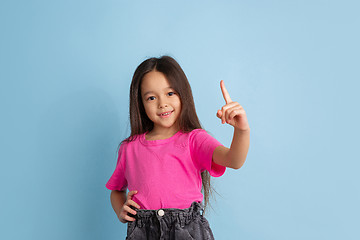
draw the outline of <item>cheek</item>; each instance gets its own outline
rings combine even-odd
[[[181,108],[182,106],[180,98],[178,97],[175,102],[176,103],[174,103],[177,108]]]
[[[156,109],[154,107],[150,106],[148,106],[147,112],[149,113],[147,114],[152,114],[152,115],[156,114]]]
[[[151,107],[148,105],[144,105],[144,108],[147,115],[149,116],[150,113],[151,115],[152,110],[151,112]]]

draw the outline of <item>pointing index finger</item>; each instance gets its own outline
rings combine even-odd
[[[222,91],[222,93],[226,103],[227,104],[231,102],[232,102],[232,101],[228,92],[226,88],[225,89],[225,85],[223,80],[221,80],[220,82],[220,86]]]

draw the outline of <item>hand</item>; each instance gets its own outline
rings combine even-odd
[[[245,111],[241,105],[237,102],[233,102],[231,99],[229,94],[225,87],[224,81],[222,80],[221,79],[220,84],[221,90],[226,103],[221,109],[217,111],[217,117],[221,119],[222,120],[222,124],[227,123],[231,125],[235,128],[242,131],[246,131],[250,129]]]
[[[119,219],[122,223],[126,223],[130,221],[135,221],[135,218],[132,217],[127,214],[129,213],[135,215],[136,215],[136,211],[131,208],[132,207],[134,207],[140,209],[140,207],[137,203],[132,200],[133,195],[137,194],[137,191],[130,191],[127,196],[127,199],[121,209],[118,217]]]

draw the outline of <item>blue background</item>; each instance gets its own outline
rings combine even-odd
[[[223,79],[233,101],[239,102],[246,111],[251,129],[250,149],[245,164],[240,170],[228,169],[223,176],[212,181],[219,195],[215,195],[208,218],[216,239],[276,240],[299,239],[359,239],[359,164],[359,24],[359,4],[353,1],[115,1],[0,1],[1,42],[0,46],[1,162],[0,239],[125,239],[127,226],[118,221],[110,203],[110,191],[104,187],[116,165],[116,152],[119,142],[130,134],[128,116],[129,86],[136,67],[147,58],[167,54],[175,58],[186,73],[192,88],[198,116],[204,128],[226,146],[230,147],[233,135],[233,126],[221,123],[215,112],[225,104],[220,88],[220,80]]]

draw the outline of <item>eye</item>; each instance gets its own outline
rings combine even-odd
[[[174,94],[176,93],[172,92],[167,93],[172,95],[169,96],[175,95]]]
[[[152,96],[148,97],[147,100],[149,100],[151,98],[155,98]]]

